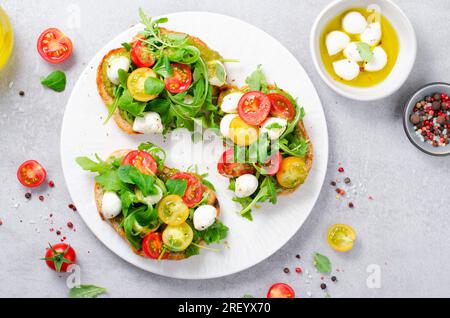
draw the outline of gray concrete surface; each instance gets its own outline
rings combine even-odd
[[[48,270],[40,259],[48,242],[57,242],[59,238],[50,228],[62,228],[62,234],[77,249],[83,283],[91,283],[106,287],[111,297],[240,297],[246,294],[263,297],[272,283],[283,281],[292,284],[299,297],[324,297],[325,293],[320,290],[321,277],[313,270],[312,253],[318,251],[329,256],[333,263],[338,282],[333,284],[325,277],[331,297],[417,297],[450,296],[448,268],[450,257],[448,230],[450,226],[449,207],[450,179],[449,158],[434,158],[421,153],[411,145],[404,134],[401,121],[402,108],[411,93],[423,84],[433,81],[450,81],[450,65],[448,58],[450,39],[448,35],[450,2],[446,0],[421,1],[417,0],[396,0],[414,24],[418,39],[418,57],[414,70],[405,85],[394,95],[378,102],[362,103],[349,100],[336,95],[322,82],[311,63],[308,40],[313,20],[328,0],[240,1],[185,0],[181,1],[58,1],[4,0],[1,4],[9,14],[15,29],[16,43],[14,55],[7,68],[0,73],[0,215],[3,222],[0,229],[0,297],[67,297],[66,275],[58,275]],[[270,33],[293,52],[312,78],[322,100],[329,126],[330,154],[327,178],[320,197],[309,219],[289,243],[267,260],[239,274],[219,279],[200,281],[175,280],[147,273],[127,264],[101,244],[88,229],[78,215],[67,208],[70,200],[60,166],[59,139],[62,118],[67,99],[75,82],[87,62],[106,42],[137,21],[137,10],[140,6],[153,15],[190,10],[201,10],[221,13],[243,19]],[[43,62],[36,52],[35,43],[40,32],[51,25],[61,28],[73,39],[76,55],[62,67],[68,74],[68,88],[60,94],[48,91],[40,85],[39,78],[52,70],[51,66]],[[56,184],[54,189],[44,188],[34,192],[30,202],[24,198],[25,189],[16,181],[16,169],[20,163],[31,158],[41,161]],[[338,254],[328,247],[325,236],[328,226],[335,223],[350,223],[358,232],[358,240],[354,250],[346,254]],[[347,176],[352,179],[356,193],[350,190],[351,198],[337,200],[329,181]],[[369,288],[367,282],[371,263],[380,267],[381,288]],[[297,264],[312,275],[294,273]],[[69,221],[74,222],[76,231],[69,231],[65,224]],[[349,199],[356,203],[353,211],[346,206]],[[336,172],[340,162],[345,169],[344,175]],[[53,226],[46,219],[51,212],[53,216]],[[285,266],[291,268],[291,274],[282,273]],[[44,203],[37,199],[40,194],[45,195]],[[19,90],[25,90],[25,97],[19,97]],[[300,262],[294,257],[301,253]]]

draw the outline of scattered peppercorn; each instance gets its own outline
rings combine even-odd
[[[354,203],[353,202],[349,202],[349,205],[348,203],[349,208],[354,208]]]
[[[337,281],[337,277],[336,276],[332,276],[331,279],[332,282],[336,282]]]
[[[337,184],[335,181],[333,181],[329,184],[331,184],[331,186],[335,187]]]
[[[19,94],[21,97],[25,96],[25,92],[24,91],[20,91]]]
[[[3,221],[4,220],[0,219],[0,226],[3,225]]]
[[[58,236],[61,235],[61,231],[57,230],[56,233]]]
[[[296,256],[297,259],[300,259],[301,257],[298,253]]]
[[[345,171],[343,167],[339,167],[338,172],[343,173]]]
[[[336,191],[338,194],[342,196],[346,194],[345,190],[341,189],[342,188],[337,188]]]
[[[68,222],[67,225],[68,228],[71,229],[73,228],[73,223],[72,222]]]
[[[40,195],[39,198],[40,201],[43,202],[45,198],[44,197],[43,195]]]
[[[290,272],[289,268],[285,268],[283,269],[284,273],[288,274],[289,272],[290,274]]]
[[[31,193],[25,193],[25,198],[29,200],[30,198],[31,200],[32,194]]]
[[[48,182],[48,186],[51,188],[53,188],[55,185],[54,180],[53,182],[52,180]]]
[[[347,176],[344,180],[345,185],[346,184],[350,184],[351,183],[351,179],[348,177]]]
[[[321,289],[324,290],[328,287],[327,286],[325,283],[322,283],[320,286]]]
[[[69,209],[72,209],[75,213],[77,210],[77,209],[75,205],[71,203],[71,204],[68,205]]]
[[[298,273],[302,273],[302,269],[299,267],[298,267],[294,270]]]

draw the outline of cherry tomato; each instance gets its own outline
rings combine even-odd
[[[271,107],[270,114],[275,117],[283,118],[289,121],[293,120],[294,118],[296,113],[295,108],[291,101],[285,96],[281,94],[273,93],[267,95],[271,103]]]
[[[135,100],[142,102],[147,102],[154,99],[158,97],[157,93],[156,95],[150,95],[145,92],[145,81],[150,77],[157,77],[157,74],[150,68],[143,67],[135,70],[129,75],[127,82],[127,86],[130,93]]]
[[[242,96],[239,102],[238,107],[238,112],[240,117],[247,124],[255,126],[259,125],[266,119],[270,112],[271,107],[271,103],[268,97],[264,94],[258,91],[254,91],[246,93]]]
[[[193,231],[191,227],[186,223],[182,223],[182,224],[174,226],[167,226],[163,232],[162,237],[165,246],[171,251],[175,252],[179,252],[183,251],[192,243],[193,237]]]
[[[167,90],[171,93],[175,94],[183,92],[188,90],[192,82],[192,73],[190,68],[188,65],[177,63],[170,63],[173,70],[173,75],[165,79],[165,86]]]
[[[159,202],[157,207],[158,213],[159,218],[165,223],[172,226],[179,225],[185,222],[189,216],[189,209],[187,205],[186,205],[181,197],[177,195],[168,195]]]
[[[53,64],[61,63],[70,57],[72,53],[73,48],[71,40],[58,29],[56,28],[50,28],[42,32],[38,39],[37,44],[37,48],[38,52],[44,60]]]
[[[232,147],[223,153],[221,157],[217,166],[218,172],[222,175],[226,177],[231,178],[238,177],[245,174],[255,174],[256,172],[255,168],[251,164],[241,163],[235,163],[234,150]]]
[[[131,51],[130,55],[133,62],[138,68],[145,67],[151,67],[154,65],[155,61],[155,57],[152,51],[143,43],[141,39],[138,39],[134,44],[131,50]]]
[[[144,151],[139,150],[135,150],[128,153],[124,158],[121,165],[131,165],[137,168],[141,172],[145,174],[152,175],[156,174],[157,168],[157,164],[155,160],[152,155]]]
[[[33,160],[29,160],[20,165],[17,172],[17,177],[20,183],[25,186],[31,188],[36,187],[40,185],[45,181],[46,177],[46,172],[42,165],[40,165],[37,161]]]
[[[273,176],[280,170],[281,164],[283,159],[281,154],[282,153],[278,152],[277,153],[271,156],[261,168],[262,168],[262,174]]]
[[[282,160],[280,169],[277,174],[277,180],[280,185],[285,188],[291,189],[295,188],[304,183],[307,177],[308,173],[304,159],[296,157],[288,157]]]
[[[295,292],[292,287],[284,283],[278,283],[273,285],[272,285],[269,290],[267,296],[267,298],[295,298]]]
[[[241,117],[236,117],[230,122],[229,136],[232,141],[236,144],[240,146],[247,146],[251,144],[257,140],[259,135],[259,128],[255,126],[248,125]]]
[[[57,272],[66,272],[69,266],[76,262],[76,254],[74,249],[70,245],[63,243],[58,243],[60,244],[50,245],[50,248],[47,248],[44,260],[45,260],[48,267]]]
[[[327,234],[327,241],[330,246],[334,249],[339,252],[345,252],[350,251],[353,247],[354,243],[356,239],[356,232],[351,226],[343,224],[335,224],[330,227]]]
[[[154,232],[145,236],[142,243],[142,248],[144,253],[148,258],[155,259],[159,259],[161,255],[163,249],[162,234],[158,232]],[[166,252],[161,258],[163,259],[167,259],[169,255],[170,254]]]
[[[182,172],[178,172],[171,177],[171,179],[175,180],[179,179],[183,179],[187,181],[187,187],[185,193],[182,198],[188,208],[192,207],[202,200],[204,189],[203,185],[199,179],[195,176],[191,174]]]

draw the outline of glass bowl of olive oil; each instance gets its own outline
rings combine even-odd
[[[4,10],[0,6],[0,71],[8,61],[12,51],[14,43],[14,39],[13,32],[9,19]]]

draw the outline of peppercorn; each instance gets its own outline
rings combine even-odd
[[[303,270],[299,267],[298,267],[294,270],[298,273],[301,273],[302,271]]]
[[[344,183],[346,184],[350,184],[351,183],[351,179],[347,177],[344,179]]]
[[[31,193],[25,193],[25,198],[29,200],[30,198],[31,200],[32,194]]]
[[[331,279],[331,281],[336,282],[337,281],[337,277],[336,276],[332,276]]]
[[[290,272],[289,268],[285,268],[283,269],[284,273],[288,274]]]
[[[296,256],[297,259],[300,259],[301,257],[298,253]]]
[[[24,91],[20,91],[19,94],[21,97],[25,96],[25,92]]]
[[[328,287],[327,286],[325,283],[322,283],[320,286],[321,289],[324,290]]]
[[[440,101],[441,99],[441,94],[437,93],[436,92],[433,96],[433,97],[436,101]]]
[[[40,201],[44,201],[44,196],[40,195],[39,198]]]
[[[349,202],[349,205],[348,203],[349,208],[354,208],[354,203],[353,202]]]
[[[331,184],[331,186],[335,187],[337,184],[335,181],[333,181],[329,184]]]
[[[343,173],[344,172],[344,168],[343,167],[339,167],[338,170],[338,172]]]
[[[438,101],[434,101],[432,104],[432,109],[436,111],[441,109],[441,103]]]
[[[410,120],[413,125],[416,125],[420,123],[420,116],[417,114],[413,114],[410,116]]]
[[[50,180],[48,184],[50,188],[53,188],[55,185],[54,181],[51,180],[51,182]]]
[[[443,116],[439,116],[436,121],[439,125],[443,125],[446,121],[446,118]]]

